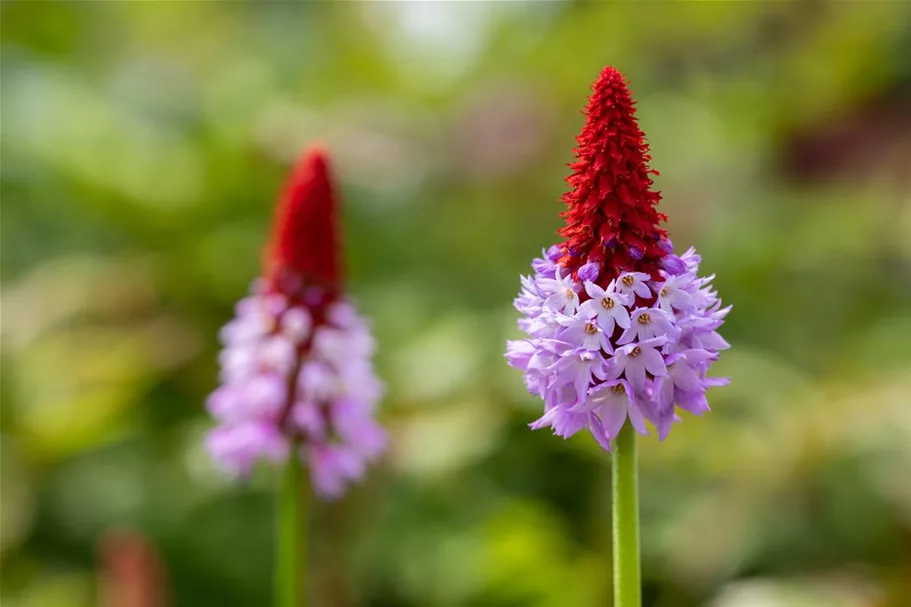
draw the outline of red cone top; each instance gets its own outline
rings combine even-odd
[[[330,181],[327,158],[322,148],[314,147],[306,152],[297,163],[279,201],[274,222],[273,237],[267,252],[267,274],[271,288],[281,291],[290,296],[296,296],[302,288],[319,287],[331,296],[339,291],[342,279],[339,258],[339,244],[334,191]]]
[[[558,233],[566,238],[561,265],[574,272],[584,263],[597,262],[602,266],[599,282],[607,282],[623,271],[641,271],[657,276],[658,262],[666,253],[658,246],[667,233],[658,224],[667,218],[655,209],[661,195],[652,189],[653,183],[650,175],[658,173],[649,169],[649,147],[635,117],[635,108],[625,78],[613,67],[606,67],[593,85],[585,112],[586,122],[581,134],[577,138],[576,161],[570,164],[573,172],[566,180],[572,189],[561,198],[569,208],[561,214],[567,223]]]

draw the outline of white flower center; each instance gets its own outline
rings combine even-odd
[[[621,384],[617,384],[611,387],[611,390],[617,395],[624,395],[626,392],[625,387]]]
[[[660,292],[660,297],[667,297],[669,292],[667,287],[663,287]]]
[[[567,299],[572,299],[574,294],[574,293],[571,289],[567,288],[565,290],[565,295]]]

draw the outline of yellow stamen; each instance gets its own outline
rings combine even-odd
[[[639,346],[635,346],[631,351],[629,355],[631,357],[636,357],[641,354],[641,349]]]
[[[602,307],[609,310],[613,308],[615,305],[614,299],[610,298],[602,298],[601,303]]]
[[[585,326],[585,330],[587,334],[592,335],[596,333],[597,333],[597,328],[591,323],[587,323]]]
[[[634,277],[631,275],[626,275],[621,279],[623,284],[628,287],[632,286],[634,282]]]
[[[638,317],[637,322],[640,324],[645,325],[649,325],[651,321],[650,316],[648,313],[643,313]]]
[[[611,387],[612,391],[616,394],[619,395],[624,395],[625,393],[625,387],[621,384],[617,384]]]

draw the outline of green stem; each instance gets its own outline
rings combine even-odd
[[[284,468],[277,498],[277,509],[275,579],[275,607],[304,607],[306,592],[304,581],[306,576],[306,508],[307,504],[306,475],[300,462],[296,456],[298,445],[292,444],[291,454]]]
[[[617,436],[613,450],[612,495],[613,517],[613,563],[614,585],[614,607],[641,607],[640,556],[639,545],[638,480],[636,444],[636,433],[631,424],[627,421]]]

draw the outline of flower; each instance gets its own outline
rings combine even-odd
[[[339,497],[349,483],[362,477],[369,462],[374,460],[386,446],[386,434],[372,417],[382,393],[382,384],[373,373],[372,358],[375,345],[369,327],[343,293],[335,215],[335,198],[324,153],[314,149],[303,156],[292,175],[277,208],[273,237],[268,247],[264,277],[254,282],[250,295],[237,304],[234,317],[218,334],[224,347],[219,356],[221,384],[208,399],[207,407],[217,424],[206,439],[206,447],[216,464],[228,475],[247,476],[258,461],[281,462],[296,456],[309,467],[314,491],[323,498]],[[529,295],[529,314],[540,304]]]
[[[667,339],[662,337],[641,341],[635,344],[629,344],[616,351],[609,369],[608,377],[617,378],[622,374],[626,377],[635,393],[641,397],[646,395],[646,384],[649,374],[653,377],[661,377],[667,375],[666,364],[662,356],[655,346],[659,346],[665,344]]]
[[[513,304],[522,316],[518,323],[526,338],[507,342],[506,362],[523,372],[528,391],[544,401],[544,414],[529,425],[534,429],[548,427],[564,439],[585,429],[607,450],[628,419],[637,433],[648,434],[647,421],[654,425],[663,441],[674,423],[682,420],[677,409],[701,416],[709,409],[705,390],[728,383],[726,379],[708,377],[709,369],[729,345],[718,332],[731,307],[723,307],[711,283],[714,276],[698,277],[701,258],[692,248],[678,257],[660,224],[666,218],[655,209],[661,195],[653,191],[647,144],[635,118],[634,106],[622,75],[607,67],[593,86],[569,181],[571,189],[563,198],[567,206],[561,243],[551,246],[532,264],[533,274],[521,277],[521,291]]]
[[[618,277],[617,288],[618,292],[625,294],[643,298],[647,298],[651,297],[651,291],[646,283],[650,278],[649,274],[641,272],[625,272]]]
[[[580,267],[577,272],[578,279],[584,282],[592,282],[596,280],[600,270],[599,265],[595,262],[591,262]]]
[[[647,433],[644,417],[637,402],[633,397],[634,392],[627,381],[620,379],[615,379],[603,383],[592,389],[586,402],[576,406],[575,409],[595,413],[601,422],[603,431],[608,438],[617,435],[624,424],[628,416],[635,429],[643,434]]]
[[[686,290],[693,282],[695,278],[694,274],[687,273],[671,276],[667,276],[666,279],[657,290],[658,297],[657,298],[658,308],[669,314],[673,314],[673,309],[682,310],[689,310],[694,307],[692,294]]]
[[[586,397],[589,386],[593,378],[605,378],[605,364],[603,358],[596,353],[584,348],[574,348],[563,352],[551,367],[553,381],[550,388],[558,388],[560,402],[564,402],[564,398],[571,398],[574,405]],[[574,392],[569,393],[564,390],[567,386],[572,387]],[[550,395],[556,398],[557,394],[552,390]]]
[[[612,351],[608,336],[595,319],[588,319],[581,316],[573,316],[557,315],[557,323],[565,328],[558,334],[562,341],[582,349],[592,351],[603,350]]]
[[[544,305],[550,309],[569,314],[571,314],[575,312],[579,302],[578,287],[568,274],[565,276],[561,275],[561,270],[558,266],[554,279],[549,279],[545,278],[536,283],[539,290],[549,295],[544,301]]]
[[[617,343],[621,345],[631,343],[635,338],[640,341],[662,336],[669,336],[676,337],[681,331],[674,325],[672,316],[657,308],[648,308],[638,307],[630,314],[630,327],[626,329],[620,337]]]
[[[557,267],[553,260],[549,257],[545,251],[542,251],[542,258],[535,258],[532,262],[532,267],[537,275],[546,277],[547,278],[554,278]]]
[[[616,281],[612,281],[605,289],[592,282],[584,282],[585,290],[590,299],[580,306],[580,314],[585,318],[596,318],[600,327],[609,335],[613,333],[615,324],[624,329],[630,328],[630,316],[626,307],[629,303],[629,297],[615,290]]]

